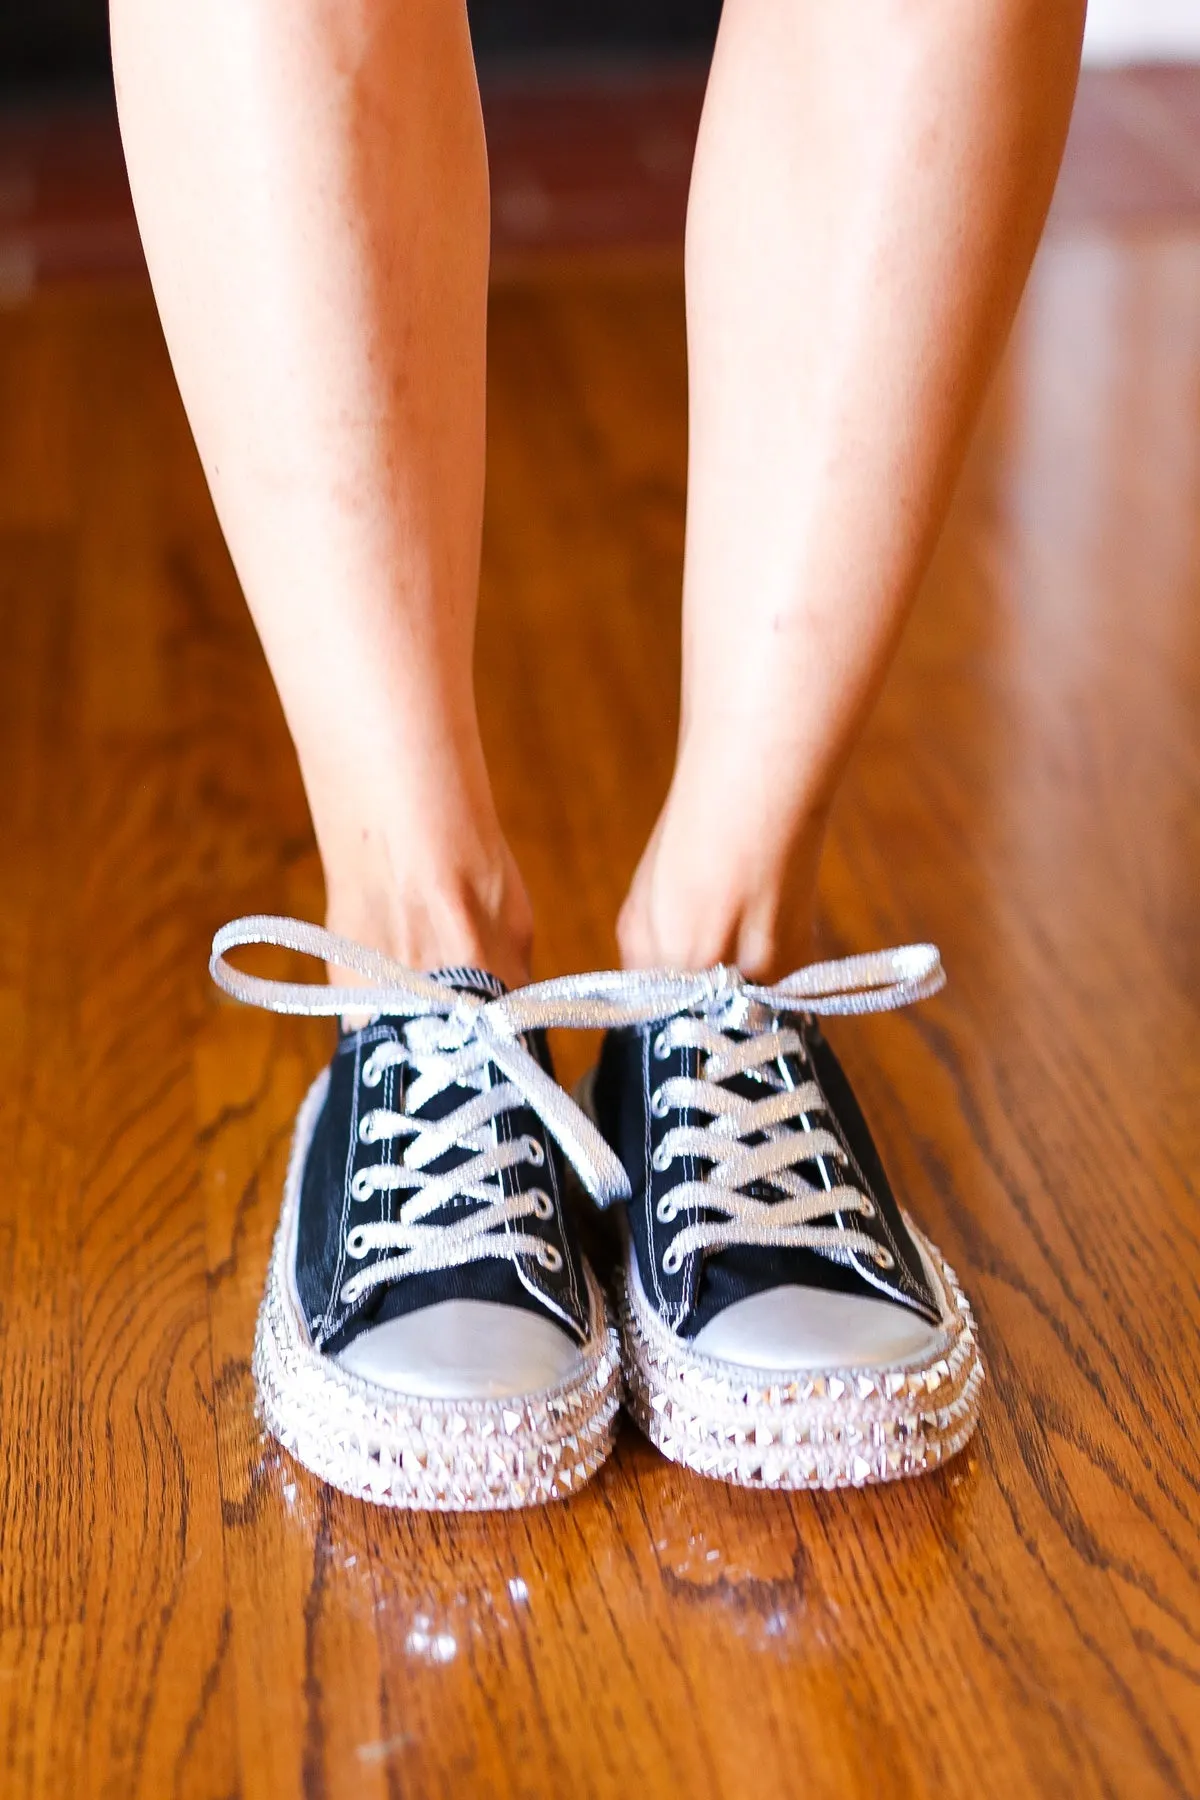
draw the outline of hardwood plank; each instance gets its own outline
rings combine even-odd
[[[71,750],[79,786],[81,851],[67,928],[80,992],[80,1140],[86,1148],[79,1231],[84,1308],[85,1413],[93,1449],[89,1484],[93,1552],[85,1608],[86,1785],[98,1793],[225,1795],[237,1789],[230,1631],[217,1471],[205,1229],[195,1156],[190,1034],[200,996],[189,971],[191,863],[176,847],[188,839],[187,774],[194,752],[177,713],[179,669],[171,657],[172,589],[164,580],[163,427],[179,425],[160,342],[137,305],[118,301],[80,314],[76,398],[80,447],[78,601]],[[121,1062],[131,1054],[142,1073],[133,1083],[119,1079]]]
[[[71,610],[70,545],[56,534],[9,533],[0,538],[0,606],[8,626],[8,652],[0,661],[0,765],[12,775],[0,785],[0,829],[8,854],[8,877],[0,886],[0,1115],[10,1155],[6,1201],[0,1221],[0,1433],[11,1449],[0,1469],[0,1630],[24,1630],[39,1656],[52,1653],[46,1632],[77,1618],[84,1587],[84,1543],[78,1512],[83,1480],[81,1387],[78,1357],[80,1286],[72,1231],[78,1196],[78,1147],[63,1126],[61,1098],[75,1080],[71,972],[51,922],[62,857],[42,855],[47,820],[60,816],[72,797],[62,768],[40,754],[45,738],[63,727],[66,697],[55,679]],[[61,1489],[67,1505],[43,1507],[37,1497]],[[0,1687],[0,1706],[13,1695]]]

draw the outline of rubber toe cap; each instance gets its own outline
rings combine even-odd
[[[499,1399],[532,1393],[565,1380],[583,1363],[579,1347],[563,1328],[543,1314],[490,1301],[458,1299],[445,1301],[385,1322],[358,1335],[335,1359],[340,1367],[379,1386],[407,1394],[440,1399]]]
[[[932,1353],[942,1332],[919,1315],[890,1301],[806,1287],[783,1286],[734,1302],[706,1324],[690,1343],[700,1353],[748,1368],[779,1370],[818,1368],[876,1368],[904,1362]]]

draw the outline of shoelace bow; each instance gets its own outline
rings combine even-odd
[[[346,1240],[352,1257],[383,1247],[398,1252],[347,1283],[347,1304],[371,1286],[423,1269],[447,1267],[485,1255],[539,1254],[544,1241],[511,1228],[538,1205],[534,1194],[502,1196],[502,1171],[541,1147],[487,1143],[491,1121],[514,1104],[531,1107],[600,1206],[631,1197],[627,1173],[594,1124],[521,1042],[524,1033],[553,1027],[603,1029],[669,1019],[657,1042],[691,1043],[706,1056],[701,1076],[668,1079],[656,1093],[656,1103],[706,1113],[709,1126],[676,1126],[659,1145],[660,1164],[699,1155],[713,1164],[706,1181],[677,1184],[659,1205],[723,1211],[724,1219],[691,1223],[675,1236],[668,1252],[676,1269],[688,1251],[730,1242],[803,1243],[826,1249],[876,1248],[873,1241],[847,1227],[814,1227],[812,1219],[838,1211],[864,1211],[865,1196],[847,1185],[813,1190],[791,1165],[843,1152],[833,1133],[809,1127],[806,1116],[824,1105],[815,1083],[774,1087],[761,1101],[742,1098],[721,1085],[733,1075],[778,1066],[801,1044],[797,1033],[776,1023],[778,1013],[860,1014],[902,1007],[939,991],[945,980],[937,948],[922,943],[806,966],[774,985],[754,984],[726,965],[697,973],[666,970],[600,972],[535,983],[490,1000],[463,991],[317,926],[282,917],[254,916],[231,921],[215,934],[210,962],[211,977],[230,997],[274,1012],[326,1016],[365,1012],[410,1020],[409,1044],[376,1047],[372,1076],[389,1062],[412,1061],[418,1077],[407,1098],[413,1111],[450,1084],[476,1086],[480,1092],[444,1120],[432,1121],[377,1109],[369,1138],[410,1137],[401,1163],[361,1172],[371,1186],[412,1190],[394,1223],[355,1227]],[[355,971],[366,985],[345,987],[279,981],[246,974],[227,963],[228,950],[262,944],[293,950]],[[426,1216],[462,1196],[480,1201],[481,1209],[451,1224],[425,1225]],[[428,1174],[427,1165],[455,1146],[471,1153],[467,1161],[441,1175]],[[742,1190],[766,1178],[785,1198],[762,1202]],[[505,1075],[505,1083],[488,1086],[488,1063]]]

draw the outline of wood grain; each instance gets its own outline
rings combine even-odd
[[[222,548],[144,289],[53,292],[0,317],[0,839],[0,1101],[6,1173],[0,1196],[0,1769],[12,1795],[270,1800],[437,1796],[1192,1796],[1200,1792],[1200,1262],[1196,1224],[1200,969],[1200,237],[1166,227],[1134,236],[1062,229],[1045,250],[917,617],[840,801],[823,885],[823,932],[837,951],[927,935],[942,943],[952,986],[930,1006],[837,1033],[901,1189],[975,1295],[992,1377],[979,1439],[955,1467],[897,1491],[819,1497],[738,1493],[676,1471],[627,1427],[613,1464],[572,1503],[509,1519],[389,1517],[323,1489],[258,1432],[248,1355],[294,1109],[327,1048],[323,1028],[222,1005],[204,972],[209,932],[239,910],[320,911],[319,873],[283,721]],[[513,279],[494,292],[490,484],[479,652],[481,707],[502,810],[537,901],[540,973],[610,963],[614,912],[668,777],[676,708],[686,393],[679,275],[589,265]],[[577,1073],[588,1047],[566,1043],[563,1072]]]

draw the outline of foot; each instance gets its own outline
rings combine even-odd
[[[697,977],[641,975],[640,1022],[609,1031],[588,1097],[601,1130],[623,1161],[631,1183],[620,1311],[626,1379],[635,1417],[667,1456],[740,1485],[783,1487],[854,1485],[920,1472],[961,1448],[974,1426],[982,1373],[969,1309],[950,1269],[898,1206],[847,1078],[808,1007],[845,1011],[903,1002],[941,985],[936,953],[919,947],[840,965],[814,966],[772,989],[756,989],[724,968]]]
[[[226,930],[228,943],[286,942],[349,968],[374,985],[354,990],[378,1008],[368,1025],[342,1034],[333,1060],[311,1089],[298,1117],[280,1224],[256,1339],[254,1369],[263,1411],[274,1434],[313,1472],[349,1493],[396,1506],[462,1510],[521,1506],[572,1492],[598,1468],[611,1447],[619,1374],[603,1299],[563,1207],[564,1166],[555,1128],[587,1164],[589,1132],[611,1185],[615,1164],[553,1077],[543,1032],[521,1030],[520,998],[484,971],[456,967],[417,977],[328,934],[287,921],[246,921]],[[293,1010],[338,1010],[337,990],[251,983],[214,956],[214,974],[238,996]]]

